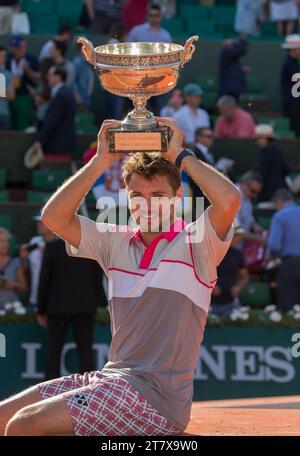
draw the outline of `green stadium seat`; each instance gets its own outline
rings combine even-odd
[[[0,227],[5,228],[10,231],[12,230],[12,218],[10,214],[2,214],[4,213],[0,214]]]
[[[9,200],[9,195],[7,191],[0,191],[0,202],[8,202]]]
[[[258,224],[264,229],[267,230],[271,229],[270,228],[272,217],[270,216],[266,216],[260,215],[262,216],[258,216],[257,220]]]
[[[261,282],[250,282],[246,288],[241,292],[240,297],[242,304],[247,306],[259,308],[264,307],[270,304],[270,291],[267,283]]]
[[[212,9],[211,14],[211,18],[217,22],[223,22],[234,23],[236,10],[235,6],[214,6]]]
[[[267,36],[271,36],[273,37],[277,36],[277,27],[275,22],[270,22],[266,23],[262,23],[261,26],[261,37]]]
[[[200,85],[204,92],[217,92],[218,90],[218,77],[214,75],[209,75],[205,76],[200,76],[196,78],[196,83]]]
[[[75,28],[79,23],[80,16],[82,8],[82,0],[56,0],[56,10],[59,17],[59,22],[62,26],[62,24],[67,24],[72,27]]]
[[[54,35],[57,33],[59,26],[59,19],[57,14],[49,14],[45,15],[45,16],[38,13],[32,13],[29,15],[30,19],[30,24],[32,33],[37,34],[49,34]]]
[[[169,18],[171,19],[166,19],[163,21],[162,22],[162,26],[170,32],[170,33],[173,37],[183,35],[184,33],[184,23],[182,18]]]
[[[220,41],[224,39],[224,35],[220,33],[201,33],[200,39],[201,38],[203,40],[207,40]]]
[[[22,2],[21,3],[21,9],[29,14],[33,13],[40,14],[50,14],[55,12],[56,6],[55,0],[26,0]]]
[[[97,132],[97,128],[95,124],[94,118],[94,114],[90,112],[77,112],[75,122],[76,120],[76,128],[77,132],[79,132],[92,133]]]
[[[248,92],[247,94],[243,94],[241,97],[241,100],[247,100],[254,101],[259,100],[265,100],[267,99],[267,95],[264,93],[256,93]]]
[[[179,17],[186,19],[192,18],[197,19],[208,19],[210,15],[211,10],[209,7],[198,5],[181,4],[179,7]]]
[[[199,34],[200,38],[205,34],[212,34],[216,32],[215,28],[215,24],[214,21],[208,20],[202,20],[196,19],[191,16],[191,18],[187,19],[187,31],[192,34]]]
[[[261,76],[253,75],[248,75],[247,77],[248,91],[254,93],[261,93],[263,90],[263,79]]]
[[[30,126],[32,126],[35,118],[34,109],[32,98],[28,95],[17,95],[15,99],[9,102],[10,106],[12,126],[12,129],[19,130],[23,130]]]
[[[294,139],[296,137],[296,133],[293,131],[276,130],[275,129],[275,134],[276,134],[280,137],[286,139]]]
[[[51,171],[45,170],[34,170],[32,172],[31,181],[33,190],[44,191],[49,191],[56,190],[58,186],[60,186],[68,176],[68,173],[64,170],[55,170]]]
[[[290,119],[285,117],[258,117],[259,123],[264,123],[272,125],[275,130],[285,131],[289,131],[290,129]]]
[[[27,194],[27,202],[34,203],[45,204],[51,196],[53,194],[49,192],[42,192],[32,191],[28,191]]]
[[[0,169],[0,189],[4,189],[6,184],[6,170],[4,169]]]
[[[217,92],[207,92],[209,93],[204,93],[203,102],[203,108],[208,111],[212,111],[215,107],[216,102],[217,98]]]
[[[216,30],[218,33],[222,33],[225,37],[233,37],[231,36],[235,33],[234,32],[233,22],[226,22],[218,21],[215,26]]]

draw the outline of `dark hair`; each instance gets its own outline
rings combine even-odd
[[[160,12],[161,12],[161,8],[159,4],[155,3],[150,3],[148,6],[148,11],[152,9],[154,9]]]
[[[200,127],[195,130],[195,138],[197,138],[197,137],[202,135],[204,131],[208,130],[212,130],[211,127],[207,126],[208,127]]]
[[[61,54],[64,57],[67,51],[67,47],[65,43],[59,40],[55,40],[53,41],[56,48]]]
[[[179,169],[172,163],[168,160],[160,153],[141,153],[137,152],[132,154],[123,164],[123,178],[126,185],[128,186],[132,175],[135,173],[147,179],[151,180],[156,175],[166,176],[175,194],[181,184],[181,181]]]
[[[67,79],[68,74],[67,73],[66,69],[61,65],[55,65],[57,66],[52,66],[50,69],[54,68],[53,73],[53,74],[57,75],[61,78],[62,82],[65,82]]]
[[[273,196],[272,199],[273,202],[282,201],[294,201],[294,197],[293,196],[288,190],[284,188],[281,188],[277,190]]]
[[[249,183],[255,181],[262,183],[263,183],[263,179],[261,175],[261,174],[256,171],[247,171],[242,177],[241,182]]]
[[[67,25],[62,25],[59,27],[58,34],[59,35],[61,35],[65,33],[69,33],[71,34],[72,32],[71,27]]]

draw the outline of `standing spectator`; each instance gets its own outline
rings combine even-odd
[[[272,218],[268,245],[270,252],[273,257],[279,257],[282,261],[279,272],[277,283],[277,297],[278,307],[283,311],[289,311],[295,304],[299,304],[300,300],[300,238],[299,234],[300,218],[300,208],[295,202],[292,195],[285,189],[279,189],[272,198],[278,212]]]
[[[270,0],[270,6],[271,20],[277,23],[277,29],[278,35],[282,36],[291,34],[295,32],[297,22],[299,14],[299,10],[297,0]]]
[[[86,5],[89,18],[91,22],[90,29],[90,33],[107,35],[110,28],[114,23],[121,20],[122,10],[122,0],[86,0]]]
[[[256,141],[260,149],[259,152],[259,171],[263,180],[263,186],[261,191],[258,196],[259,201],[270,201],[276,191],[280,188],[285,187],[285,177],[290,171],[288,166],[278,146],[275,141],[275,137],[272,125],[266,125],[262,124],[256,126]]]
[[[234,28],[237,33],[244,37],[248,35],[258,36],[260,33],[259,23],[264,19],[264,5],[266,2],[266,0],[238,0],[237,5]]]
[[[73,64],[68,60],[65,58],[67,50],[67,45],[63,42],[58,40],[54,40],[53,45],[51,49],[51,56],[53,61],[53,65],[58,65],[65,68],[67,75],[66,85],[70,87],[74,87],[75,72]]]
[[[72,152],[75,150],[76,143],[75,128],[75,117],[76,107],[75,96],[73,90],[66,86],[67,73],[65,69],[61,67],[55,66],[50,68],[48,75],[49,83],[51,90],[51,98],[41,130],[39,132],[39,141],[35,144],[36,148],[42,147],[47,159],[50,160],[69,160]]]
[[[161,22],[163,18],[159,4],[150,4],[147,11],[147,21],[142,24],[136,26],[131,29],[127,36],[127,42],[172,42],[172,38],[169,32],[161,26]]]
[[[13,16],[14,12],[15,12],[19,5],[19,1],[17,0],[0,0],[0,35],[10,34],[11,32]]]
[[[11,303],[20,300],[17,293],[26,291],[27,287],[25,278],[19,258],[12,258],[10,252],[10,232],[4,228],[0,228],[0,309],[2,309],[6,303]]]
[[[248,282],[248,271],[246,267],[242,253],[236,246],[240,240],[244,231],[239,224],[237,220],[234,229],[234,235],[227,253],[217,269],[218,279],[215,286],[212,291],[212,305],[211,307],[212,313],[225,317],[230,316],[231,312],[240,305],[239,300],[240,293],[246,286]]]
[[[147,11],[148,0],[128,0],[124,5],[122,9],[122,22],[128,31],[134,27],[143,23],[145,19]]]
[[[22,264],[23,269],[25,273],[29,271],[30,275],[30,283],[31,281],[29,303],[31,308],[35,310],[37,309],[37,299],[39,280],[43,254],[46,242],[48,242],[56,236],[41,222],[41,219],[40,215],[34,217],[34,219],[37,224],[37,235],[30,240],[28,244],[22,244],[20,251],[20,257]]]
[[[13,84],[16,91],[16,95],[25,95],[29,94],[28,85],[34,85],[39,81],[38,64],[37,59],[32,55],[27,52],[27,44],[24,37],[20,35],[13,35],[10,40],[11,52],[9,52],[7,56],[6,67],[11,73],[13,80]]]
[[[52,379],[60,376],[60,357],[67,333],[69,325],[72,325],[79,356],[80,374],[94,369],[94,363],[92,349],[94,321],[96,310],[103,303],[102,280],[102,273],[100,267],[95,261],[83,259],[73,259],[67,254],[64,241],[57,238],[47,242],[44,252],[40,276],[40,280],[38,292],[38,314],[37,318],[40,325],[47,327],[47,344],[48,350],[45,371],[45,379]]]
[[[195,133],[197,128],[206,127],[210,128],[210,122],[208,113],[198,106],[202,103],[203,92],[201,87],[196,84],[191,83],[184,86],[183,93],[185,97],[186,104],[181,107],[173,116],[179,126],[185,134],[185,144],[193,144],[195,140]]]
[[[71,40],[72,34],[71,28],[67,25],[62,25],[59,29],[58,33],[54,38],[47,41],[42,47],[39,56],[39,61],[41,61],[46,58],[51,58],[52,56],[52,49],[54,45],[54,41],[58,41],[62,42],[67,46]]]
[[[218,119],[216,123],[215,130],[215,136],[219,137],[235,139],[252,138],[255,136],[255,123],[253,118],[251,114],[237,106],[237,100],[233,97],[228,95],[223,95],[225,96],[220,97],[217,103],[217,106],[219,110],[221,115]]]
[[[6,69],[6,51],[4,47],[0,45],[0,72],[4,75],[5,79],[5,98],[0,98],[0,130],[7,130],[11,127],[10,116],[10,112],[8,102],[9,100],[13,100],[15,97],[15,93],[12,81],[11,73]]]
[[[74,70],[74,86],[77,105],[82,108],[89,109],[91,105],[91,98],[93,91],[95,78],[94,71],[91,66],[86,60],[83,55],[81,51],[81,45],[77,44],[77,54],[72,63]]]
[[[160,114],[161,117],[173,117],[176,112],[180,109],[183,104],[184,100],[182,93],[180,89],[175,89],[171,94],[168,100],[168,101],[167,105],[162,108]]]
[[[300,73],[300,66],[299,62],[300,54],[300,35],[295,34],[287,36],[282,47],[287,50],[282,66],[281,73],[281,89],[282,105],[284,114],[290,118],[291,127],[295,132],[298,138],[300,136],[300,99],[295,97],[292,90],[295,83],[292,78],[294,74]]]
[[[219,61],[219,96],[226,95],[230,95],[234,97],[239,101],[240,95],[247,92],[247,84],[245,70],[246,69],[241,66],[240,59],[247,54],[249,46],[247,42],[243,39],[239,39],[235,40],[226,40],[223,44],[220,54]]]

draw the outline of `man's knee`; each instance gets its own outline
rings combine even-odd
[[[39,419],[38,418],[37,414],[30,410],[32,407],[25,407],[17,412],[8,422],[6,427],[5,434],[7,436],[34,436],[45,435]]]

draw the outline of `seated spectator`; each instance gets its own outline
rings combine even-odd
[[[53,60],[50,58],[44,58],[39,65],[40,79],[38,84],[36,88],[30,87],[29,88],[30,93],[34,101],[36,109],[35,113],[36,117],[37,125],[37,131],[41,128],[50,102],[51,96],[51,89],[48,82],[48,73],[49,69],[53,66]]]
[[[297,21],[299,17],[299,4],[297,0],[270,0],[270,12],[271,20],[277,23],[277,31],[278,35],[282,36],[291,34],[295,32],[296,26]]]
[[[55,66],[50,68],[48,75],[49,85],[51,89],[51,100],[48,107],[42,127],[38,135],[39,140],[35,145],[36,149],[42,147],[47,160],[64,161],[70,159],[71,155],[75,149],[76,145],[75,119],[76,105],[74,91],[66,85],[67,73],[63,67]]]
[[[169,32],[161,26],[161,22],[163,18],[159,4],[151,4],[148,6],[147,17],[147,21],[142,24],[136,26],[131,29],[127,36],[126,41],[131,42],[172,42],[172,38]]]
[[[71,40],[72,34],[71,28],[67,25],[62,25],[59,29],[58,33],[54,38],[47,41],[42,47],[39,56],[39,61],[41,61],[46,58],[51,58],[52,56],[52,49],[54,45],[54,41],[58,41],[63,42],[67,46]]]
[[[246,70],[249,68],[243,68],[241,65],[240,59],[247,54],[249,46],[246,40],[242,39],[238,39],[236,40],[226,40],[223,44],[219,58],[219,96],[226,95],[231,95],[239,102],[240,95],[247,92]]]
[[[115,22],[119,22],[121,20],[122,10],[122,1],[92,0],[85,0],[89,21],[90,19],[90,33],[95,34],[100,34],[107,35],[110,28]]]
[[[18,9],[19,4],[19,0],[0,0],[0,35],[10,34],[12,31],[12,24],[14,12]]]
[[[4,47],[0,45],[0,72],[4,75],[5,79],[5,98],[0,97],[0,130],[7,130],[11,127],[10,115],[10,111],[8,101],[15,99],[15,93],[12,81],[12,77],[10,72],[6,68],[6,51]]]
[[[11,52],[7,54],[6,69],[11,73],[13,80],[13,85],[17,95],[25,95],[29,94],[28,86],[35,85],[39,81],[38,64],[37,59],[32,55],[27,52],[27,44],[24,37],[20,35],[13,35],[10,40]]]
[[[168,101],[167,105],[162,108],[160,114],[161,117],[173,117],[175,113],[179,110],[182,105],[184,100],[183,97],[182,93],[180,89],[175,89],[171,94],[168,100]]]
[[[77,55],[72,62],[74,70],[74,83],[75,95],[77,104],[81,108],[89,109],[91,105],[91,98],[93,91],[95,78],[94,74],[94,70],[84,57],[81,51],[81,45],[77,44]]]
[[[15,301],[19,301],[18,293],[23,293],[27,290],[26,282],[19,258],[12,258],[10,252],[10,232],[4,228],[0,228],[0,309],[3,309],[6,303],[11,303]]]
[[[261,191],[258,196],[258,201],[270,201],[275,192],[280,188],[285,187],[285,177],[290,171],[288,166],[276,142],[272,125],[266,125],[262,124],[256,126],[256,141],[259,147],[259,171],[263,179],[263,186]]]
[[[225,138],[236,139],[253,138],[255,135],[255,123],[253,118],[251,114],[237,106],[237,103],[234,97],[228,95],[224,95],[218,100],[217,105],[221,115],[218,119],[216,123],[215,130],[215,136]]]
[[[67,47],[65,43],[61,41],[55,40],[53,42],[53,46],[51,49],[51,57],[53,61],[53,65],[58,65],[64,67],[66,71],[67,75],[66,85],[70,87],[73,87],[75,78],[75,72],[73,64],[68,60],[65,57],[67,49]]]
[[[233,238],[228,251],[221,263],[217,268],[218,279],[215,286],[212,291],[212,299],[211,310],[214,314],[226,317],[230,316],[231,312],[240,305],[239,298],[241,292],[246,286],[248,282],[248,272],[244,262],[243,256],[239,249],[236,248],[236,244],[240,241],[241,236],[244,231],[236,220]]]
[[[202,102],[203,91],[199,85],[193,83],[189,83],[184,87],[183,92],[185,99],[186,104],[176,111],[176,112],[173,116],[179,126],[185,134],[185,144],[193,144],[195,140],[195,133],[197,128],[201,128],[206,127],[210,128],[210,122],[208,113],[203,109],[199,107]]]
[[[278,306],[282,311],[287,312],[296,304],[300,304],[300,238],[299,234],[300,218],[300,207],[296,204],[292,195],[285,189],[279,189],[273,197],[273,201],[276,207],[277,212],[272,219],[268,244],[271,256],[282,259],[277,282],[277,300]]]
[[[282,64],[280,84],[283,112],[290,120],[291,127],[295,132],[298,138],[300,136],[300,105],[299,98],[295,97],[293,91],[293,87],[296,82],[293,77],[296,74],[300,74],[300,65],[299,61],[300,55],[300,35],[297,34],[286,36],[285,42],[282,44],[282,48],[286,49],[286,54]]]

